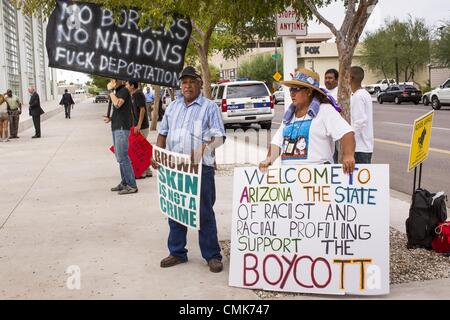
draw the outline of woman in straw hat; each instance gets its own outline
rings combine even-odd
[[[343,153],[343,168],[345,173],[353,173],[355,162],[354,156],[355,142],[353,129],[340,115],[332,105],[324,90],[319,88],[320,77],[316,72],[303,68],[298,68],[292,80],[280,82],[289,88],[293,103],[284,114],[283,123],[274,136],[266,159],[259,164],[260,170],[264,172],[281,154],[281,163],[287,165],[310,164],[320,164],[333,163],[334,142],[340,139]]]

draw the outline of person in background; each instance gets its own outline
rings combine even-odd
[[[131,99],[129,91],[126,89],[123,81],[113,79],[106,85],[109,93],[110,101],[111,106],[108,107],[108,113],[104,118],[105,123],[111,123],[111,127],[116,158],[120,168],[121,182],[115,187],[111,188],[111,192],[118,192],[118,194],[123,195],[137,193],[138,190],[131,162],[128,153],[128,139],[132,123],[131,116]],[[110,116],[110,110],[113,109],[112,116]]]
[[[0,142],[7,142],[9,141],[8,136],[8,121],[9,123],[8,109],[7,102],[6,104],[4,95],[0,94]]]
[[[71,107],[72,109],[74,104],[75,104],[71,95],[68,91],[68,89],[65,89],[65,93],[63,95],[59,104],[64,106],[65,110],[65,118],[67,119],[71,119]]]
[[[132,111],[134,131],[135,134],[140,133],[146,138],[148,138],[149,132],[149,118],[147,112],[146,99],[143,93],[139,88],[138,82],[130,81],[126,81],[126,87],[131,94],[132,106]],[[138,179],[148,177],[152,177],[152,172],[150,168],[147,168],[143,173],[141,177],[135,177]]]
[[[153,108],[152,109],[154,102],[155,98],[153,93],[151,91],[150,87],[148,87],[146,88],[145,99],[145,103],[147,110],[148,121],[151,121],[151,115]]]
[[[30,95],[29,106],[29,113],[32,117],[35,130],[35,135],[31,137],[34,138],[41,138],[41,131],[40,118],[41,116],[44,112],[42,108],[40,103],[40,99],[38,94],[35,90],[34,87],[30,87],[29,86],[28,91]]]
[[[358,66],[352,66],[350,74],[351,80],[351,88],[353,93],[350,102],[351,123],[355,133],[356,144],[355,155],[356,163],[370,164],[372,157],[374,145],[373,118],[373,103],[370,95],[361,85],[365,75],[363,69]]]
[[[10,139],[14,139],[19,138],[18,135],[18,131],[20,114],[22,113],[22,105],[18,97],[14,95],[13,94],[11,89],[8,89],[5,98],[7,104],[9,117],[10,133]]]
[[[339,72],[335,69],[330,69],[325,72],[325,77],[324,81],[326,89],[327,89],[329,94],[337,101],[338,100],[337,96],[338,90],[338,86]]]
[[[338,84],[339,74],[337,70],[335,69],[330,69],[325,72],[325,78],[324,80],[326,89],[328,90],[328,94],[332,96],[336,101],[338,100],[337,96],[338,92]],[[334,163],[338,164],[339,151],[340,147],[339,142],[335,142],[335,149],[334,153],[333,158]]]

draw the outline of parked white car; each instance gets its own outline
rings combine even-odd
[[[273,93],[273,95],[274,103],[277,104],[281,102],[284,103],[285,95],[285,89],[282,85],[278,90]]]
[[[443,106],[450,106],[450,78],[448,78],[440,87],[433,90],[429,93],[429,97],[428,98],[431,103],[431,105],[434,110],[438,110]],[[424,103],[425,105],[425,100]]]
[[[239,124],[247,126],[253,123],[259,123],[262,129],[271,129],[272,120],[275,115],[273,98],[265,83],[260,81],[238,81],[234,82],[228,82],[217,85],[214,89],[212,99],[216,102],[222,113],[222,118],[224,123],[227,128],[234,124]]]
[[[371,94],[377,94],[381,92],[386,90],[389,86],[397,84],[395,83],[397,82],[393,79],[381,79],[374,84],[368,85],[365,86],[365,89]]]

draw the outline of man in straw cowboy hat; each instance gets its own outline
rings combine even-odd
[[[259,164],[260,170],[264,172],[281,155],[282,164],[290,165],[303,164],[324,164],[333,163],[334,142],[340,139],[343,155],[343,171],[349,174],[353,172],[355,164],[354,152],[355,148],[355,141],[353,129],[340,115],[336,110],[337,106],[333,107],[330,103],[334,103],[319,86],[320,78],[318,74],[305,68],[298,68],[292,80],[280,82],[289,88],[293,103],[284,114],[283,123],[274,136],[266,159]]]

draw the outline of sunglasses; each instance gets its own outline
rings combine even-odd
[[[306,87],[291,87],[290,86],[289,91],[292,95],[292,93],[297,93],[304,89],[309,89]]]

